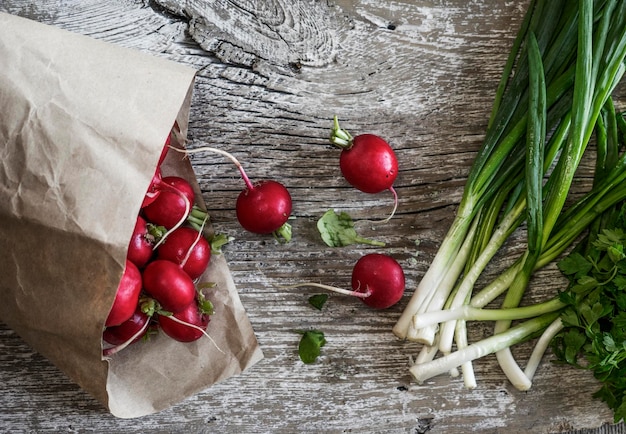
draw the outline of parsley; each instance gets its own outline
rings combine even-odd
[[[302,336],[299,345],[298,350],[300,358],[305,364],[309,364],[314,363],[321,352],[321,349],[326,343],[325,337],[323,332],[316,330],[310,330],[308,331],[298,331]]]
[[[330,247],[341,247],[359,243],[383,247],[386,243],[369,239],[359,236],[354,228],[354,224],[352,218],[348,213],[344,212],[337,214],[334,210],[330,209],[318,220],[317,227],[323,241]]]
[[[592,371],[595,378],[601,382],[601,387],[592,396],[604,401],[613,410],[615,423],[626,418],[626,227],[623,210],[604,223],[604,228],[595,233],[591,233],[571,254],[558,263],[559,270],[571,280],[568,288],[560,294],[560,300],[568,306],[562,311],[561,318],[564,328],[554,339],[552,343],[553,350],[558,362],[567,364]]]
[[[319,310],[323,310],[322,309],[329,297],[329,295],[327,294],[315,294],[317,295],[313,295],[308,298],[309,303],[314,307]]]

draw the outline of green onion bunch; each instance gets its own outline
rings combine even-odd
[[[626,69],[626,2],[619,0],[532,0],[504,68],[484,140],[470,170],[462,198],[453,222],[438,251],[392,331],[400,338],[422,343],[422,349],[409,370],[416,380],[422,382],[434,376],[461,368],[466,387],[476,387],[471,361],[493,352],[507,377],[519,390],[527,390],[544,351],[561,327],[560,316],[565,304],[558,296],[536,305],[519,307],[534,271],[555,260],[583,234],[600,221],[603,214],[626,199],[626,154],[622,153],[624,118],[615,108],[612,96]],[[479,277],[515,231],[525,232],[525,249],[499,276],[481,288],[476,288]],[[596,158],[593,186],[577,199],[571,197],[570,189],[582,158]],[[473,343],[468,342],[465,322],[474,320],[495,320],[493,335]],[[512,356],[510,347],[543,334],[524,371]],[[595,154],[587,150],[590,141],[595,142]],[[497,299],[502,304],[496,308],[486,307]]]

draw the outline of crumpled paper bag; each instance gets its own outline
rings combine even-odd
[[[158,337],[131,346],[105,361],[102,357],[102,330],[124,268],[127,247],[144,194],[148,189],[165,140],[176,120],[180,129],[179,139],[186,136],[195,70],[182,65],[0,12],[0,214],[0,319],[118,417],[137,417],[164,409],[217,382],[244,371],[263,357],[223,256],[215,254],[202,280],[218,284],[206,294],[216,307],[207,331],[215,342],[204,338],[192,343],[178,343],[161,333]],[[171,150],[164,164],[163,175],[185,176],[200,193],[190,162]]]

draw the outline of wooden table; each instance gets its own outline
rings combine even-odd
[[[232,164],[218,157],[194,157],[192,161],[217,230],[235,237],[224,252],[266,359],[241,375],[214,386],[161,413],[134,420],[116,419],[5,326],[0,324],[0,430],[38,432],[86,431],[109,432],[474,432],[624,432],[624,425],[611,425],[611,415],[603,403],[590,398],[597,385],[588,373],[542,363],[530,392],[518,392],[506,381],[493,356],[476,363],[477,389],[465,390],[461,379],[441,376],[420,386],[411,381],[407,364],[420,346],[397,340],[390,331],[427,267],[453,217],[469,167],[482,139],[499,75],[528,2],[443,0],[382,2],[363,0],[307,1],[180,1],[17,0],[0,2],[1,10],[190,65],[198,70],[190,122],[190,138],[235,153],[245,164],[251,178],[276,178],[289,188],[294,199],[293,241],[283,245],[270,238],[245,233],[237,224],[233,205],[242,183]],[[326,139],[335,113],[352,133],[371,132],[387,138],[396,151],[402,167],[396,186],[401,201],[396,216],[386,225],[357,224],[362,235],[387,242],[385,249],[363,246],[330,249],[321,242],[314,223],[328,208],[349,212],[356,220],[385,216],[390,210],[390,194],[367,195],[350,188],[338,170],[338,152]],[[315,289],[282,289],[277,286],[308,280],[347,287],[352,265],[363,253],[381,250],[396,257],[405,267],[408,291],[403,302],[385,312],[373,312],[356,300],[334,295],[321,313],[308,306],[307,298]],[[328,342],[316,364],[304,365],[297,356],[298,328],[324,330]],[[534,291],[551,291],[563,284],[555,268],[547,269]],[[472,337],[491,331],[488,325],[473,327]]]

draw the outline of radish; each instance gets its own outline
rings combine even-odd
[[[157,259],[147,265],[142,274],[144,290],[157,301],[164,310],[174,313],[182,311],[195,301],[196,291],[193,281],[183,270],[178,264],[167,260]]]
[[[145,195],[141,205],[142,209],[146,207],[155,201],[161,191],[157,189],[160,184],[162,179],[161,169],[158,166],[154,174],[150,185]]]
[[[180,342],[191,342],[196,340],[206,334],[206,329],[210,321],[210,316],[201,312],[198,306],[194,302],[185,309],[170,316],[162,315],[158,315],[158,321],[163,332],[172,338]]]
[[[330,138],[330,142],[342,149],[340,157],[340,169],[345,179],[353,186],[359,190],[371,194],[389,190],[394,195],[394,207],[392,213],[385,221],[389,220],[395,213],[398,203],[398,197],[393,185],[398,175],[398,163],[396,155],[390,145],[382,138],[373,134],[362,134],[354,137],[340,126],[336,115]]]
[[[155,224],[163,226],[167,229],[171,229],[183,223],[191,210],[191,206],[194,202],[195,196],[193,189],[189,183],[184,179],[176,176],[163,177],[155,186],[159,193],[152,203],[143,208],[143,212],[147,220]]]
[[[111,309],[105,322],[105,327],[117,326],[130,318],[133,314],[138,305],[140,293],[142,288],[142,278],[141,273],[137,267],[130,261],[126,259],[125,268],[120,281]]]
[[[154,236],[149,233],[148,226],[146,220],[140,216],[138,216],[130,242],[127,253],[127,259],[136,265],[140,269],[144,267],[152,257],[153,253]]]
[[[385,309],[394,305],[402,298],[405,288],[405,278],[403,270],[399,263],[393,258],[387,255],[376,253],[372,253],[364,256],[358,260],[353,269],[351,282],[353,289],[359,293],[365,294],[362,299],[365,304],[376,309]]]
[[[185,179],[181,177],[177,176],[167,176],[162,179],[162,182],[168,186],[173,188],[173,192],[179,192],[185,195],[189,202],[193,204],[195,200],[195,193],[190,183]]]
[[[287,189],[281,184],[275,181],[269,180],[264,180],[257,183],[253,186],[249,186],[240,193],[236,202],[236,215],[242,227],[250,232],[261,234],[267,234],[272,233],[285,224],[290,215],[292,207],[292,203],[290,195]]]
[[[161,191],[158,188],[161,181],[162,174],[160,168],[167,155],[169,149],[171,145],[171,132],[167,138],[164,145],[159,158],[156,170],[151,183],[142,203],[141,208],[144,208],[154,201]],[[177,124],[174,125],[177,127]]]
[[[180,265],[185,272],[194,280],[200,277],[206,269],[210,261],[211,249],[209,242],[203,237],[201,232],[189,227],[181,227],[170,233],[166,241],[158,247],[157,252],[158,258],[170,261]]]
[[[236,204],[236,213],[238,221],[244,229],[252,233],[265,234],[273,233],[277,239],[289,242],[291,238],[291,227],[287,222],[292,210],[292,199],[287,189],[281,183],[271,180],[264,180],[253,184],[249,178],[240,162],[232,154],[219,149],[205,146],[190,150],[185,150],[173,147],[171,149],[187,154],[205,151],[219,154],[226,157],[232,161],[238,169],[246,187],[238,196]]]
[[[130,341],[130,343],[138,342],[148,331],[148,323],[151,318],[138,307],[130,318],[119,325],[105,328],[103,335],[103,340],[112,345],[120,345]]]
[[[282,287],[289,288],[308,286],[317,287],[346,295],[358,297],[367,305],[375,309],[385,309],[394,305],[402,298],[405,288],[405,278],[403,270],[399,263],[390,256],[378,253],[369,253],[359,259],[353,268],[351,282],[353,290],[349,290],[312,282],[300,283]]]

